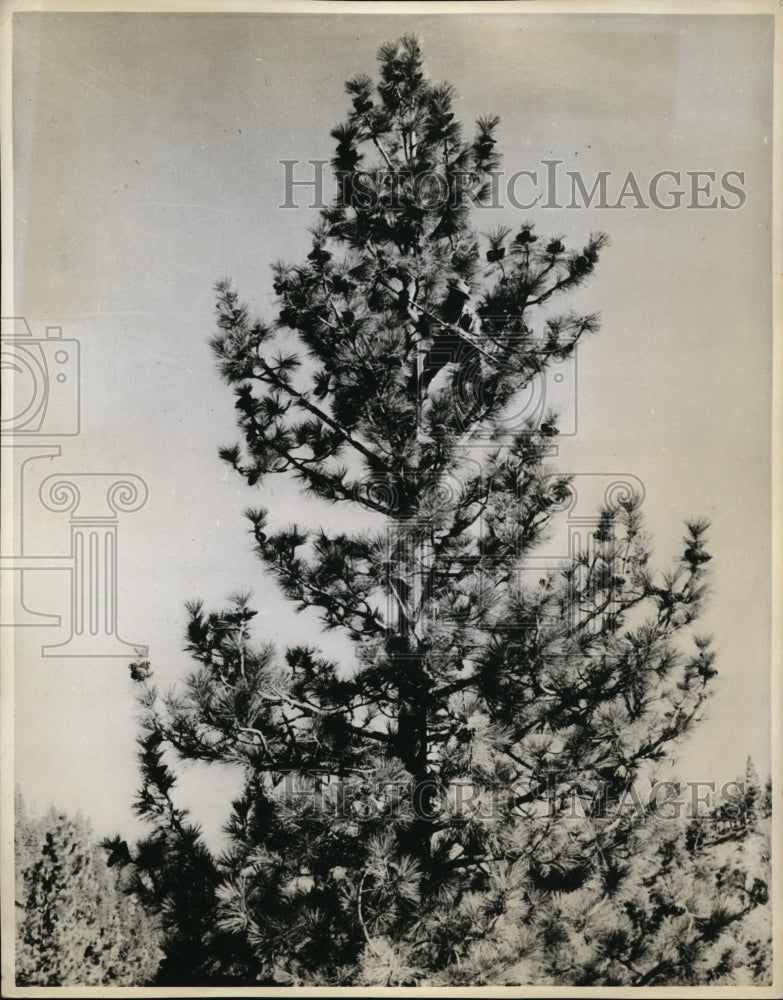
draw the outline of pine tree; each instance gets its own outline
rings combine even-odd
[[[131,986],[151,983],[160,960],[156,928],[138,902],[122,892],[86,822],[79,817],[72,819],[52,809],[41,821],[28,818],[21,795],[17,791],[15,820],[16,874],[16,984],[26,986],[89,986],[104,985]]]
[[[480,118],[469,138],[455,117],[453,88],[427,80],[417,40],[407,36],[379,51],[380,82],[359,75],[348,81],[349,115],[334,131],[337,196],[322,213],[305,261],[273,268],[280,313],[272,325],[255,318],[228,279],[217,284],[218,333],[212,342],[223,378],[234,388],[243,443],[221,449],[222,456],[252,487],[274,474],[291,474],[313,500],[342,506],[347,530],[355,510],[369,527],[332,534],[313,526],[285,525],[262,507],[247,512],[259,556],[287,598],[354,642],[353,662],[336,662],[309,645],[293,644],[282,654],[254,640],[249,595],[239,594],[221,611],[192,603],[186,644],[196,664],[180,691],[160,696],[145,660],[131,666],[145,712],[140,754],[144,781],[137,806],[155,832],[125,858],[138,892],[163,914],[171,974],[184,976],[183,941],[190,950],[189,982],[333,985],[470,985],[515,983],[638,985],[709,981],[711,952],[753,903],[740,892],[727,906],[712,875],[697,868],[678,825],[660,819],[645,792],[658,764],[697,721],[716,670],[708,636],[691,633],[705,593],[706,523],[691,521],[673,571],[654,573],[637,496],[623,495],[603,508],[589,550],[530,586],[518,572],[570,497],[570,480],[546,464],[558,423],[554,411],[509,432],[503,419],[512,401],[598,327],[598,317],[561,306],[589,278],[607,241],[601,233],[570,249],[562,236],[544,237],[531,222],[478,236],[469,221],[497,166],[497,117]],[[230,849],[214,858],[173,798],[175,760],[232,763],[244,771],[244,788],[227,821]]]
[[[753,829],[758,821],[762,805],[762,789],[758,773],[752,758],[748,756],[746,763],[743,784],[743,800],[742,804],[743,812],[743,822],[747,829]]]
[[[772,815],[772,785],[771,776],[768,775],[764,785],[763,793],[761,801],[761,812],[763,818],[770,818]]]

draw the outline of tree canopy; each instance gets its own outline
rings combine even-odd
[[[683,827],[662,814],[671,787],[650,794],[658,765],[698,720],[716,670],[709,637],[693,630],[706,592],[706,522],[692,520],[671,569],[654,570],[637,494],[608,496],[587,549],[532,582],[520,571],[571,499],[571,480],[548,463],[558,430],[556,411],[515,420],[513,403],[600,325],[597,315],[569,308],[566,300],[590,279],[608,240],[596,232],[572,246],[563,234],[541,235],[532,219],[479,236],[471,223],[498,161],[496,116],[481,117],[468,135],[455,117],[453,87],[428,80],[417,39],[407,36],[380,49],[378,83],[361,74],[347,81],[348,117],[332,131],[337,195],[320,214],[305,261],[273,267],[279,311],[269,323],[257,318],[228,279],[217,283],[218,331],[212,342],[220,372],[234,391],[242,442],[221,448],[221,456],[254,488],[274,474],[291,474],[310,498],[344,508],[346,530],[332,534],[314,525],[279,525],[280,513],[253,506],[247,513],[259,558],[287,598],[354,642],[354,657],[338,662],[295,640],[283,653],[255,639],[250,595],[238,594],[218,611],[190,604],[187,647],[196,664],[179,689],[161,695],[144,659],[131,666],[144,712],[140,741],[143,782],[136,805],[154,831],[132,851],[110,844],[138,896],[160,914],[166,938],[161,984],[464,985],[527,983],[623,985],[717,982],[745,965],[727,950],[726,934],[759,903],[744,883],[728,890],[686,850]],[[242,770],[245,785],[225,824],[230,846],[214,857],[174,795],[176,761],[227,762]],[[351,531],[354,510],[370,525]]]
[[[52,810],[39,820],[28,816],[21,794],[17,792],[15,807],[16,886],[16,984],[22,986],[122,986],[145,985],[154,978],[161,956],[156,925],[140,904],[124,892],[86,821]]]

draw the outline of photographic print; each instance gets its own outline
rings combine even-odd
[[[779,805],[779,501],[772,460],[779,430],[780,223],[774,76],[779,3],[741,4],[287,4],[4,7],[2,401],[3,995],[125,995],[160,987],[170,996],[390,992],[430,995],[624,995],[659,987],[663,995],[781,995],[771,911],[780,894],[772,859]]]

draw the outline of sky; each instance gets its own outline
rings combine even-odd
[[[540,231],[578,242],[599,229],[611,237],[591,282],[570,304],[602,313],[602,330],[583,344],[566,383],[577,395],[566,407],[575,432],[559,438],[558,468],[579,475],[588,515],[611,477],[633,476],[642,483],[656,566],[668,570],[680,553],[684,518],[711,519],[712,595],[700,629],[715,634],[720,674],[706,719],[682,751],[677,773],[690,780],[730,781],[752,753],[761,774],[770,771],[770,536],[772,17],[755,16],[530,15],[100,14],[16,13],[13,22],[14,271],[4,293],[3,315],[25,316],[36,339],[51,325],[80,344],[80,433],[24,439],[26,445],[60,445],[60,457],[35,459],[27,466],[16,534],[3,550],[51,559],[70,553],[69,514],[43,508],[39,484],[52,473],[134,474],[147,484],[147,503],[117,518],[117,616],[122,639],[147,646],[161,689],[183,677],[190,661],[182,650],[186,601],[197,597],[213,608],[239,589],[252,591],[259,637],[279,645],[306,637],[337,657],[350,656],[338,634],[321,635],[316,615],[294,613],[253,555],[243,509],[269,506],[273,519],[344,528],[346,512],[305,502],[279,477],[251,490],[218,459],[218,446],[237,440],[232,395],[216,374],[207,343],[214,330],[214,282],[227,275],[262,317],[274,318],[270,263],[302,257],[318,215],[305,204],[284,210],[283,159],[306,163],[332,154],[329,130],[346,116],[345,78],[374,70],[377,46],[410,30],[420,36],[430,78],[452,81],[460,95],[456,113],[468,124],[480,114],[499,113],[505,177],[523,169],[544,176],[546,159],[591,181],[605,170],[612,204],[631,171],[645,196],[656,173],[706,171],[730,207],[666,209],[641,206],[630,196],[617,208],[514,207],[476,210],[478,230],[531,220]],[[130,806],[138,780],[135,761],[136,712],[126,658],[41,656],[41,646],[68,637],[70,573],[50,568],[24,574],[26,606],[63,617],[62,626],[13,628],[15,679],[15,777],[30,805],[83,811],[99,833],[141,832]],[[215,841],[238,776],[190,767],[181,778],[179,796]],[[741,173],[741,198],[719,187],[727,170]],[[517,198],[533,189],[522,177]]]

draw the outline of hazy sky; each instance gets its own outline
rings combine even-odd
[[[336,635],[318,636],[316,616],[298,616],[284,603],[252,554],[243,508],[267,505],[277,520],[341,526],[344,511],[301,504],[294,488],[277,478],[252,491],[217,459],[217,446],[235,441],[233,398],[216,376],[206,341],[213,331],[213,282],[228,274],[264,317],[274,316],[269,263],[302,255],[317,212],[282,208],[284,160],[329,159],[329,129],[347,114],[343,80],[358,72],[374,72],[377,46],[409,30],[420,35],[430,76],[456,84],[462,120],[498,112],[505,171],[543,171],[542,160],[563,160],[562,170],[580,171],[589,188],[598,171],[608,171],[611,203],[631,170],[643,191],[658,171],[742,171],[744,203],[737,209],[625,208],[479,210],[478,229],[531,219],[541,232],[578,241],[601,229],[612,238],[591,283],[572,305],[602,313],[602,330],[579,350],[577,434],[562,438],[557,463],[564,472],[632,474],[643,482],[656,566],[667,569],[681,552],[682,519],[702,515],[712,519],[713,595],[701,629],[715,633],[721,673],[706,721],[683,751],[679,773],[687,779],[731,780],[752,753],[762,774],[769,770],[770,570],[771,145],[772,17],[481,15],[469,16],[42,14],[14,15],[15,299],[3,311],[25,316],[37,337],[52,323],[81,343],[82,432],[60,440],[62,457],[30,464],[24,508],[27,552],[50,556],[69,552],[68,518],[41,509],[37,484],[51,472],[135,472],[150,487],[147,505],[119,522],[119,628],[125,640],[149,644],[155,673],[164,688],[185,673],[183,602],[197,596],[213,606],[238,589],[253,590],[260,635],[282,645],[307,635],[344,658],[348,648]],[[30,802],[83,809],[101,832],[136,829],[129,807],[136,786],[134,705],[126,660],[42,658],[40,643],[60,641],[68,630],[16,628],[16,777]],[[212,834],[222,819],[234,779],[189,770],[180,792]],[[67,573],[27,573],[27,605],[68,618]]]

